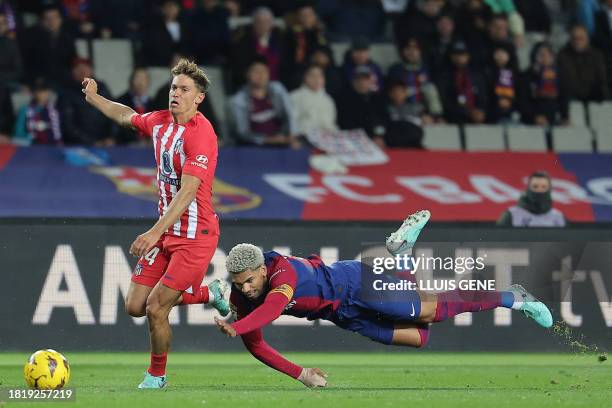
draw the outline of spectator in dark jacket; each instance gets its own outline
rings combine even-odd
[[[385,16],[381,1],[363,0],[325,0],[318,3],[318,9],[330,30],[330,35],[337,41],[346,41],[353,38],[362,37],[368,38],[374,41],[380,40],[384,37],[385,21]]]
[[[439,74],[451,63],[448,59],[449,52],[452,45],[459,40],[456,31],[456,26],[455,21],[451,15],[441,15],[436,24],[436,36],[434,42],[426,56],[432,76],[437,80]]]
[[[90,0],[92,19],[97,28],[98,34],[101,38],[128,38],[142,40],[141,36],[144,23],[144,18],[147,8],[145,0],[132,0],[128,1],[122,0]]]
[[[16,85],[21,77],[22,69],[21,55],[16,40],[10,37],[8,21],[6,15],[0,12],[0,83]]]
[[[319,47],[314,49],[310,58],[310,64],[319,66],[323,69],[325,76],[326,90],[335,100],[345,90],[345,83],[339,71],[334,62],[332,51],[327,47]]]
[[[362,65],[356,68],[352,81],[352,86],[340,97],[337,105],[338,111],[338,122],[341,129],[351,130],[352,129],[363,129],[371,139],[384,148],[385,119],[384,100],[377,92],[372,90],[375,79],[372,70],[366,65]]]
[[[606,60],[607,70],[608,85],[610,89],[610,93],[612,93],[612,0],[603,0],[601,8],[595,15],[595,31],[593,39],[593,44],[603,52]]]
[[[191,19],[191,29],[193,30],[191,47],[199,64],[223,64],[227,59],[231,41],[231,34],[229,26],[229,13],[226,8],[221,5],[218,0],[203,0],[200,6],[194,12]]]
[[[498,225],[509,227],[566,227],[566,221],[562,212],[557,209],[553,208],[552,195],[552,184],[550,176],[545,172],[535,172],[529,176],[527,190],[520,198],[517,205],[511,207],[504,212],[498,221]]]
[[[13,107],[10,95],[10,93],[7,88],[0,83],[0,144],[10,143],[10,134],[12,133],[14,118]]]
[[[408,39],[400,51],[402,61],[391,66],[388,73],[388,80],[405,84],[408,92],[405,103],[414,105],[414,110],[419,112],[418,116],[422,119],[423,124],[431,124],[436,119],[442,117],[442,106],[437,88],[433,81],[428,68],[423,61],[421,48],[417,38]]]
[[[458,31],[459,37],[463,40],[473,49],[474,44],[479,44],[482,40],[482,39],[487,37],[488,23],[493,13],[489,6],[485,2],[484,0],[466,0],[459,10],[456,21],[457,21]]]
[[[190,42],[188,35],[187,25],[181,16],[181,8],[180,3],[176,0],[164,0],[161,6],[161,15],[154,14],[146,24],[144,31],[143,44],[143,53],[144,59],[147,65],[156,66],[167,66],[176,52],[180,52],[189,54],[188,46]]]
[[[372,90],[376,92],[382,91],[383,81],[383,75],[382,70],[378,64],[370,58],[370,45],[368,40],[363,37],[358,37],[353,42],[351,48],[346,52],[342,69],[343,74],[346,84],[352,84],[355,73],[357,68],[363,66],[367,66],[371,72],[374,80],[371,82]]]
[[[384,138],[386,146],[391,147],[399,147],[422,148],[423,130],[421,126],[423,122],[421,118],[422,112],[418,110],[416,106],[408,102],[409,91],[407,86],[401,80],[389,80],[387,94],[388,99],[385,112],[385,134]]]
[[[28,30],[24,35],[22,53],[27,78],[35,78],[42,77],[48,80],[54,87],[69,81],[71,76],[71,64],[76,56],[75,41],[74,37],[69,33],[64,25],[60,9],[56,7],[47,7],[41,12],[39,24]]]
[[[513,0],[515,6],[518,12],[524,20],[525,27],[525,31],[546,34],[550,33],[551,29],[551,19],[549,9],[543,0]]]
[[[31,87],[32,93],[32,99],[28,104],[20,109],[15,127],[14,138],[14,143],[25,145],[35,144],[58,145],[63,144],[59,112],[56,106],[56,102],[51,90],[47,83],[42,78],[38,78]]]
[[[115,128],[112,122],[96,109],[85,101],[82,91],[82,83],[85,77],[93,77],[93,70],[90,61],[85,59],[77,59],[72,70],[72,81],[61,89],[59,98],[62,132],[66,144],[71,144],[91,146],[108,146],[114,144],[114,136]],[[112,98],[105,84],[101,81],[97,81],[99,94],[107,98]]]
[[[490,76],[489,81],[491,94],[488,115],[488,121],[494,123],[508,123],[514,121],[514,115],[517,110],[518,105],[517,98],[517,91],[519,84],[519,79],[518,70],[512,65],[510,51],[507,47],[499,46],[493,52],[492,62],[493,67],[490,71]]]
[[[270,79],[274,81],[280,81],[281,67],[284,45],[281,31],[273,27],[274,17],[271,11],[266,8],[258,8],[253,15],[253,24],[239,29],[235,34],[232,47],[230,60],[231,64],[232,86],[232,90],[236,90],[245,82],[247,69],[252,61],[259,58],[265,59],[270,71]]]
[[[328,42],[323,26],[316,13],[314,7],[307,3],[300,6],[296,12],[296,23],[290,26],[286,32],[285,41],[285,55],[283,59],[282,78],[284,82],[290,90],[295,88],[301,84],[300,73],[302,76],[307,67],[310,56],[315,49],[327,46]]]
[[[439,90],[444,109],[445,117],[448,122],[460,124],[468,123],[481,124],[485,122],[486,118],[485,112],[488,105],[488,89],[486,79],[481,72],[470,67],[470,54],[465,43],[459,42],[453,45],[450,58],[451,62],[450,68],[442,75],[439,86]]]
[[[512,39],[508,18],[503,14],[495,14],[491,19],[488,25],[488,32],[486,36],[475,42],[470,45],[470,50],[473,58],[472,62],[474,66],[479,66],[488,67],[489,69],[493,68],[493,52],[498,48],[503,47],[510,55],[510,63],[514,69],[518,69],[518,60],[515,46]]]
[[[564,47],[559,54],[558,58],[561,86],[564,92],[572,100],[578,100],[586,102],[593,101],[601,101],[608,98],[609,94],[608,81],[604,56],[600,51],[591,47],[588,33],[585,27],[579,25],[573,27],[571,31],[569,44]]]
[[[397,18],[394,23],[395,40],[398,45],[405,44],[408,39],[417,38],[425,49],[429,49],[435,41],[437,36],[436,23],[444,10],[445,1],[437,0],[416,0],[411,3],[404,13]]]
[[[568,101],[559,82],[559,74],[552,45],[548,43],[539,43],[534,46],[531,56],[531,66],[523,73],[519,95],[520,99],[519,103],[523,122],[543,126],[550,126],[561,123],[567,124],[568,118]]]
[[[149,93],[150,79],[149,74],[146,68],[136,68],[132,73],[129,80],[129,90],[116,100],[118,102],[130,107],[139,114],[143,114],[151,110],[151,101],[149,97]],[[150,138],[144,134],[128,128],[121,128],[117,135],[117,142],[121,144],[146,144],[150,143]]]

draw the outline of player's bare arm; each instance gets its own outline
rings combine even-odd
[[[98,94],[98,86],[96,81],[92,78],[85,78],[82,84],[83,88],[82,91],[85,95],[86,101],[97,109],[110,119],[119,124],[120,126],[133,128],[131,121],[132,116],[137,113],[131,108],[125,105],[111,101]]]
[[[154,225],[151,229],[137,237],[130,247],[130,254],[139,257],[144,256],[156,243],[165,231],[176,222],[185,211],[196,196],[201,180],[194,176],[183,174],[181,178],[181,187],[177,194],[169,205],[167,210],[164,214]]]

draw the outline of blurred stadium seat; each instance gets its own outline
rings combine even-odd
[[[465,126],[466,150],[471,151],[501,151],[506,150],[506,147],[504,139],[503,127],[500,126],[484,125],[477,126],[469,125]]]
[[[604,102],[602,103],[593,103],[589,104],[589,112],[591,128],[592,128],[596,135],[597,144],[599,152],[604,152],[608,153],[612,152],[612,102]]]
[[[133,62],[132,43],[128,40],[112,39],[114,40],[94,40],[92,45],[94,69],[96,77],[105,82],[113,96],[117,97],[126,92],[129,86],[128,81],[133,68]]]
[[[577,101],[571,101],[569,109],[569,118],[570,122],[573,127],[583,127],[587,126],[586,113],[585,107],[583,102]]]
[[[161,67],[148,67],[147,70],[149,74],[150,78],[150,83],[149,96],[154,97],[161,87],[166,85],[170,80],[171,74],[170,76],[169,68]]]
[[[90,53],[89,44],[87,40],[85,39],[78,39],[75,41],[75,45],[77,54],[80,58],[84,58],[89,59],[90,57]]]
[[[553,129],[553,147],[556,152],[577,152],[592,153],[592,143],[593,139],[590,129],[583,127],[570,126],[568,127],[557,127]]]
[[[545,131],[544,127],[532,126],[519,126],[517,127],[510,127],[507,129],[508,133],[508,146],[511,151],[547,151]]]
[[[461,150],[461,145],[459,129],[457,126],[451,125],[436,125],[432,126],[426,126],[424,129],[424,137],[423,144],[426,149],[433,150]]]

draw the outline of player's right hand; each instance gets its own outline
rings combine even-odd
[[[325,387],[327,386],[327,374],[318,368],[303,368],[303,369],[298,379],[301,382],[306,386],[310,388]]]
[[[89,101],[89,97],[93,95],[96,95],[98,91],[98,86],[95,80],[91,78],[85,78],[82,83],[82,91],[86,96],[86,101],[90,102]]]

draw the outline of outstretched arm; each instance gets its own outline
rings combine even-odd
[[[326,374],[321,370],[317,368],[304,368],[291,362],[285,358],[273,348],[264,341],[261,329],[257,329],[241,336],[243,342],[245,346],[254,357],[266,365],[291,377],[300,381],[309,388],[320,387],[324,387],[327,385]]]
[[[131,121],[132,116],[137,113],[132,108],[116,102],[111,101],[98,94],[98,86],[95,80],[91,78],[85,78],[82,84],[83,88],[82,91],[85,95],[86,101],[97,109],[110,119],[119,124],[120,126],[133,128]]]

